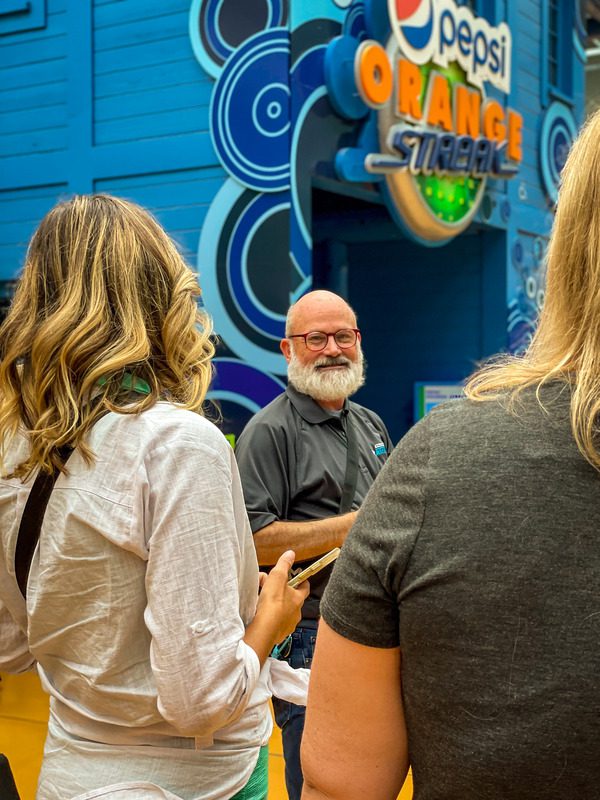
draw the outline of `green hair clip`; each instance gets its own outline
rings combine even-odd
[[[128,372],[126,372],[123,376],[120,387],[129,391],[133,391],[142,394],[151,394],[151,387],[146,381]],[[107,383],[107,377],[103,377],[98,380],[98,383],[101,387]]]

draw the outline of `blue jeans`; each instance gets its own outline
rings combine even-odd
[[[303,779],[300,761],[300,747],[305,718],[305,707],[296,705],[273,697],[273,705],[276,723],[281,728],[284,758],[285,762],[285,779],[289,800],[300,800],[303,783]],[[293,668],[311,668],[316,635],[316,621],[306,620],[292,633],[292,642],[289,654],[285,659]]]

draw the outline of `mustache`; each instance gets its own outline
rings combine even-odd
[[[316,368],[322,367],[337,366],[346,366],[350,367],[352,365],[352,361],[348,358],[343,356],[331,357],[325,356],[318,359],[313,362],[313,366]]]

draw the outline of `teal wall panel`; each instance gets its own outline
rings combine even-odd
[[[0,191],[0,219],[2,223],[0,227],[1,236],[0,241],[0,281],[6,281],[13,280],[18,274],[22,267],[27,245],[32,234],[39,221],[54,204],[56,200],[67,188],[65,184],[57,184],[48,186],[40,186],[30,189],[19,189]]]
[[[96,181],[94,187],[95,191],[108,193],[134,200],[150,210],[171,234],[180,247],[182,252],[190,266],[196,270],[196,255],[198,248],[200,231],[209,207],[224,179],[224,173],[221,167],[210,167],[203,169],[174,171],[129,177],[116,178]]]

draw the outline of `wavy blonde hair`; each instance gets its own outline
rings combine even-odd
[[[595,468],[600,470],[600,453],[597,436],[600,407],[600,111],[589,118],[573,145],[562,173],[558,204],[547,256],[546,298],[537,329],[525,354],[521,357],[503,357],[477,371],[469,380],[466,387],[466,395],[474,400],[482,401],[494,398],[502,391],[511,390],[514,398],[524,388],[535,387],[541,404],[539,389],[547,382],[560,381],[571,386],[571,426],[576,443],[583,455]]]
[[[0,465],[12,438],[20,429],[27,433],[31,446],[29,456],[10,475],[25,478],[38,466],[46,472],[61,466],[58,450],[64,446],[78,447],[89,464],[94,456],[84,440],[93,423],[107,410],[136,415],[163,398],[200,413],[212,375],[211,358],[214,353],[210,320],[196,305],[200,290],[197,280],[164,230],[147,211],[128,201],[105,195],[88,195],[57,204],[42,220],[29,245],[25,265],[9,313],[0,329]],[[150,394],[133,396],[122,387],[127,373],[148,383]],[[97,398],[92,407],[89,402],[92,396]]]

